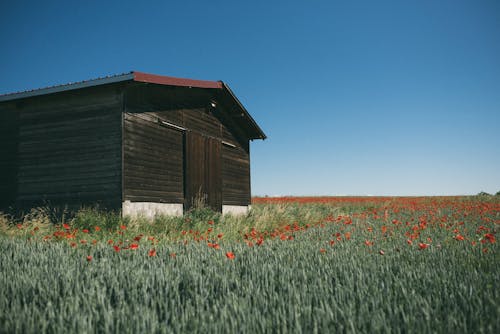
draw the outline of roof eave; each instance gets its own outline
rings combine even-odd
[[[236,103],[239,108],[243,113],[250,123],[255,133],[255,136],[252,136],[248,139],[261,139],[263,140],[267,138],[267,137],[259,126],[236,96],[232,91],[227,84],[221,81],[220,81],[223,90],[228,93],[231,97]]]
[[[83,81],[75,83],[68,83],[63,85],[59,85],[50,87],[15,93],[0,95],[0,102],[13,100],[37,96],[61,92],[96,86],[120,82],[132,80],[134,79],[134,72],[129,72],[121,75],[113,76],[106,77]]]

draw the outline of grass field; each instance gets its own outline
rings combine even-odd
[[[198,209],[183,217],[159,217],[153,222],[123,219],[114,214],[90,209],[81,210],[74,218],[56,220],[49,209],[34,210],[20,222],[3,215],[0,220],[0,332],[10,333],[73,332],[132,332],[136,333],[171,332],[235,333],[276,332],[285,333],[374,332],[500,333],[500,261],[496,236],[500,221],[500,199],[493,197],[396,198],[256,198],[250,215],[243,217],[223,217],[206,209]]]

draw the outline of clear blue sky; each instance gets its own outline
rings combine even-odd
[[[473,194],[483,191],[495,193],[500,190],[500,2],[495,0],[404,1],[51,1],[1,1],[0,8],[0,70],[2,74],[0,94],[135,70],[165,75],[227,82],[268,136],[268,140],[252,142],[252,190],[254,195],[430,195]]]

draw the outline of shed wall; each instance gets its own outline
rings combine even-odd
[[[124,157],[123,200],[134,202],[179,203],[183,203],[183,132],[164,126],[154,117],[146,113],[135,113],[125,112],[124,117]]]
[[[99,87],[29,98],[19,103],[18,165],[17,176],[18,181],[17,202],[22,206],[36,205],[47,201],[52,204],[82,205],[100,203],[107,208],[119,208],[121,204],[121,118],[122,102],[121,95],[117,89],[112,87],[104,88]]]
[[[5,103],[0,106],[0,210],[7,208],[15,203],[17,184],[17,135],[18,131],[17,116],[15,109],[15,103]]]

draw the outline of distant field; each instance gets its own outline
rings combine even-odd
[[[160,217],[153,221],[122,219],[116,214],[84,209],[70,219],[63,219],[49,208],[36,209],[22,220],[14,221],[6,215],[0,216],[0,332],[59,332],[132,332],[136,333],[169,332],[253,333],[258,332],[308,333],[353,332],[375,333],[379,332],[500,333],[500,257],[496,238],[500,223],[500,200],[497,196],[428,198],[350,197],[254,198],[251,214],[243,217],[224,217],[203,208],[192,211],[184,217]]]

